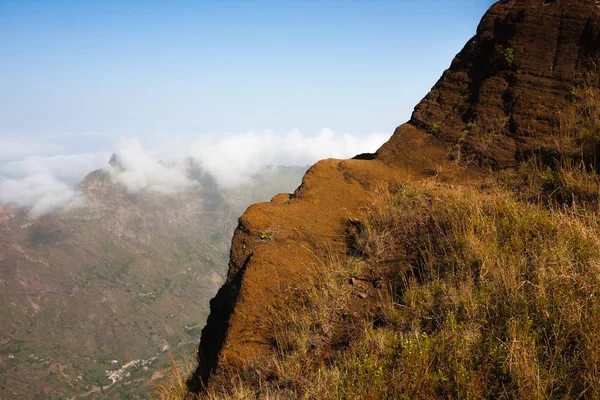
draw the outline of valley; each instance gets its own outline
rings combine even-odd
[[[78,186],[85,205],[65,212],[48,214],[31,220],[26,209],[4,205],[0,214],[0,301],[5,306],[1,308],[0,347],[0,398],[90,398],[141,399],[148,390],[148,381],[162,375],[161,370],[167,366],[169,354],[192,354],[208,313],[208,303],[222,283],[228,261],[230,241],[239,216],[250,202],[265,200],[282,191],[291,191],[299,184],[305,168],[267,167],[245,184],[235,188],[221,189],[210,176],[197,169],[189,172],[198,184],[179,193],[166,195],[149,191],[130,193],[123,186],[113,183],[109,174],[101,170],[90,173]],[[277,178],[265,183],[265,176]]]

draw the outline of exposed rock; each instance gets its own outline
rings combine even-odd
[[[109,165],[115,167],[121,166],[120,165],[119,160],[117,155],[114,153],[113,153],[109,161]]]
[[[286,203],[290,198],[290,194],[288,193],[281,193],[279,194],[278,194],[272,198],[271,202],[282,204]]]
[[[462,157],[471,157],[495,167],[511,166],[537,149],[552,151],[557,108],[564,106],[576,78],[590,69],[591,64],[599,60],[600,14],[595,1],[567,0],[556,1],[520,0],[497,2],[484,16],[473,39],[469,41],[431,91],[416,107],[410,122],[449,143],[458,146]]]
[[[392,168],[378,160],[324,160],[313,166],[305,175],[302,184],[288,201],[255,204],[248,209],[241,218],[232,242],[227,280],[211,303],[211,314],[203,331],[199,352],[201,363],[192,385],[197,391],[201,386],[201,381],[207,382],[216,369],[223,377],[230,371],[242,371],[270,349],[268,339],[269,332],[263,321],[271,307],[286,307],[280,290],[305,278],[315,264],[329,254],[343,255],[346,251],[345,231],[349,220],[360,220],[364,217],[374,183],[382,181],[395,182],[410,178],[427,177],[425,171],[440,163],[444,165],[449,174],[457,174],[461,168],[446,160],[446,148],[438,145],[437,140],[407,124],[402,141],[410,148],[422,146],[420,151],[431,156],[429,160],[420,160],[419,165],[413,165],[413,159],[407,158],[403,168]],[[261,233],[269,231],[277,227],[277,235],[271,240],[261,240]]]

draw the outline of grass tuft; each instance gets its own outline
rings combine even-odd
[[[170,353],[169,356],[169,367],[164,377],[158,379],[150,382],[151,390],[150,400],[181,400],[185,399],[188,393],[187,380],[194,371],[196,364],[196,358],[189,355],[179,359]]]

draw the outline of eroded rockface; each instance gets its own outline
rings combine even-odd
[[[517,0],[497,2],[484,16],[474,37],[457,56],[431,91],[416,107],[410,122],[397,128],[392,137],[374,154],[351,160],[325,160],[318,163],[307,172],[301,185],[291,197],[277,196],[272,202],[252,205],[241,218],[233,240],[227,280],[211,303],[211,314],[203,331],[199,349],[200,365],[191,383],[194,392],[203,385],[223,384],[232,375],[248,372],[271,347],[266,317],[272,309],[286,306],[285,289],[302,279],[331,254],[342,257],[347,253],[345,233],[349,220],[360,219],[368,212],[373,188],[383,184],[434,179],[459,184],[481,183],[490,167],[510,167],[536,151],[552,153],[558,111],[565,106],[575,82],[593,67],[600,54],[600,14],[595,1],[558,0],[552,1]]]
[[[466,44],[439,81],[415,109],[410,122],[455,146],[454,157],[471,157],[495,167],[510,166],[537,150],[552,152],[558,110],[564,106],[574,82],[598,60],[599,54],[600,15],[596,1],[566,0],[554,1],[522,0],[497,2],[484,16],[473,39]]]

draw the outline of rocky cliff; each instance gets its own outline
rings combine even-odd
[[[291,195],[277,195],[271,202],[252,205],[241,218],[233,240],[226,282],[211,303],[211,312],[199,346],[200,364],[192,382],[192,391],[198,391],[202,385],[219,385],[234,375],[251,375],[262,356],[272,350],[265,318],[272,310],[286,307],[291,300],[286,289],[303,280],[329,257],[345,257],[349,252],[347,233],[353,222],[363,218],[369,209],[374,188],[401,182],[439,181],[457,185],[478,185],[485,181],[490,171],[513,166],[533,155],[552,157],[556,149],[559,131],[558,114],[566,105],[574,85],[596,66],[600,44],[600,13],[596,1],[560,0],[515,0],[497,2],[484,16],[475,35],[458,55],[428,95],[417,105],[410,121],[398,127],[389,141],[373,155],[363,155],[351,160],[324,160],[313,166],[306,174],[300,187]]]

